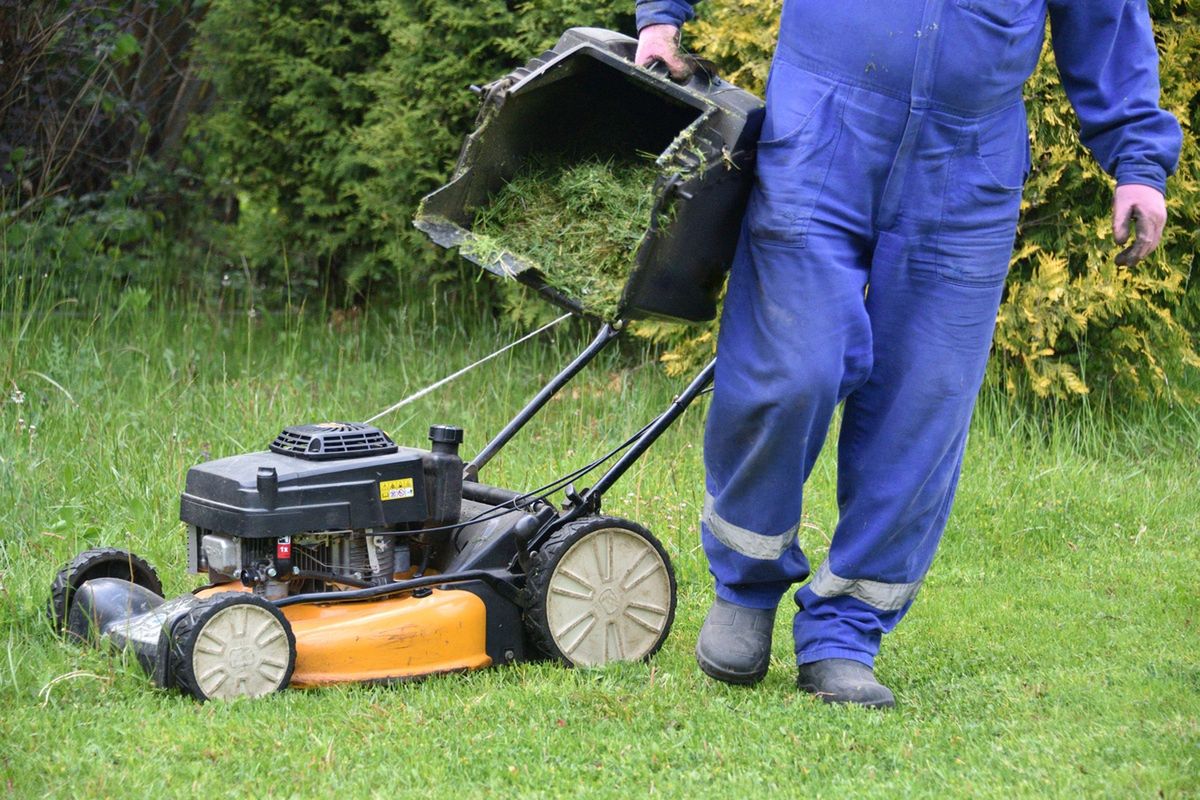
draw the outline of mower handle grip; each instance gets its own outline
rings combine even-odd
[[[652,74],[670,80],[672,83],[699,91],[706,89],[716,77],[713,63],[681,53],[680,57],[691,70],[686,78],[679,79],[672,75],[665,61],[657,57],[653,58],[644,68]]]

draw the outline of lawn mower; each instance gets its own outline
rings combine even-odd
[[[610,31],[572,28],[550,50],[485,88],[477,127],[464,144],[452,182],[426,197],[415,224],[437,243],[469,255],[472,217],[523,161],[555,146],[577,156],[625,151],[660,153],[654,207],[615,319],[599,320],[596,336],[471,460],[460,457],[463,428],[438,424],[429,428],[429,450],[398,446],[384,430],[369,423],[337,422],[286,426],[265,450],[202,463],[189,469],[179,508],[186,532],[189,572],[208,576],[206,586],[167,600],[153,566],[132,553],[112,548],[88,549],[59,571],[52,584],[49,613],[55,629],[74,638],[130,650],[157,685],[180,689],[201,700],[259,696],[287,687],[398,680],[548,657],[577,667],[648,658],[662,646],[674,621],[676,582],[666,550],[643,525],[600,513],[602,496],[710,384],[715,363],[705,366],[663,412],[615,449],[546,486],[524,492],[483,483],[479,472],[545,404],[622,332],[627,320],[650,316],[711,320],[748,193],[762,104],[703,68],[684,85],[632,64],[636,40]],[[516,253],[474,258],[490,271],[520,280],[571,313],[589,317],[585,304],[558,291]],[[576,490],[575,482],[609,464],[590,487]]]

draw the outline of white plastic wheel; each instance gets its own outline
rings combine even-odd
[[[659,550],[648,540],[632,531],[617,527],[605,527],[589,532],[573,543],[554,568],[547,585],[546,614],[547,626],[557,648],[572,664],[593,667],[613,661],[637,661],[649,655],[660,643],[673,617],[673,591],[669,568]]]
[[[192,653],[192,672],[196,685],[208,699],[228,700],[237,697],[257,697],[271,693],[281,688],[289,673],[290,647],[284,624],[266,608],[247,603],[240,603],[220,609],[204,623],[196,638]]]

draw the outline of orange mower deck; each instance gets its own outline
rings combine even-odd
[[[434,589],[426,596],[407,595],[371,601],[316,603],[289,606],[281,610],[290,624],[296,640],[296,662],[290,685],[303,688],[350,682],[380,681],[481,668],[493,664],[486,651],[486,606],[478,596],[467,591]],[[206,588],[195,594],[203,599],[228,592],[249,592],[241,583]]]

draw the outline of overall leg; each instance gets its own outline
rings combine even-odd
[[[724,304],[713,397],[705,433],[706,494],[701,535],[720,599],[745,608],[774,609],[783,593],[808,574],[808,564],[796,541],[801,515],[802,487],[823,444],[835,406],[870,371],[871,335],[864,300],[870,240],[822,223],[824,219],[852,220],[869,218],[869,210],[849,208],[836,180],[840,138],[854,134],[843,130],[843,113],[852,90],[776,63],[768,93],[768,121],[759,150],[756,186],[743,228]]]
[[[792,250],[758,242],[745,237],[728,291],[719,340],[715,385],[705,433],[706,496],[701,532],[719,597],[739,605],[774,609],[783,593],[808,575],[808,564],[797,543],[803,485],[823,444],[833,411],[845,390],[863,378],[870,361],[870,338],[863,298],[866,270],[846,258],[853,255],[831,243],[810,242],[810,249]]]
[[[916,156],[912,186],[922,190],[924,204],[878,237],[866,303],[874,340],[874,365],[870,378],[846,400],[839,443],[839,523],[826,561],[795,597],[800,608],[794,623],[797,660],[801,665],[826,659],[848,659],[872,666],[883,633],[890,631],[908,610],[930,565],[947,520],[958,478],[970,419],[986,363],[1012,245],[1019,202],[1023,156],[1019,147],[1012,148],[1014,166],[983,163],[979,155],[993,138],[1013,142],[1018,109],[997,121],[962,123],[927,122],[926,157]],[[1004,184],[995,176],[1016,170]]]
[[[775,609],[782,594],[808,574],[808,563],[796,540],[802,509],[802,487],[823,444],[834,408],[870,374],[872,343],[864,296],[872,240],[871,219],[894,152],[901,103],[808,73],[777,60],[768,92],[768,120],[758,154],[758,178],[730,281],[720,335],[715,390],[706,433],[707,496],[701,535],[718,595],[701,631],[696,657],[705,673],[729,682],[754,682],[766,672]]]
[[[882,634],[891,630],[909,608],[928,569],[946,522],[958,477],[970,418],[986,361],[1000,296],[999,287],[958,287],[898,271],[888,280],[873,280],[868,299],[877,346],[875,367],[869,380],[846,400],[839,442],[838,481],[839,522],[827,557],[810,583],[796,594],[801,609],[794,620],[798,664],[843,657],[872,665]],[[883,256],[904,259],[901,248]]]
[[[870,344],[863,294],[866,270],[856,264],[843,237],[825,241],[811,235],[806,248],[788,248],[760,241],[748,230],[744,234],[725,301],[713,395],[705,434],[706,494],[701,526],[702,541],[716,585],[716,599],[705,620],[695,650],[700,668],[710,676],[731,683],[756,683],[767,671],[775,610],[782,594],[808,575],[808,563],[797,542],[803,485],[823,444],[834,408],[848,390],[862,380],[869,368]]]

